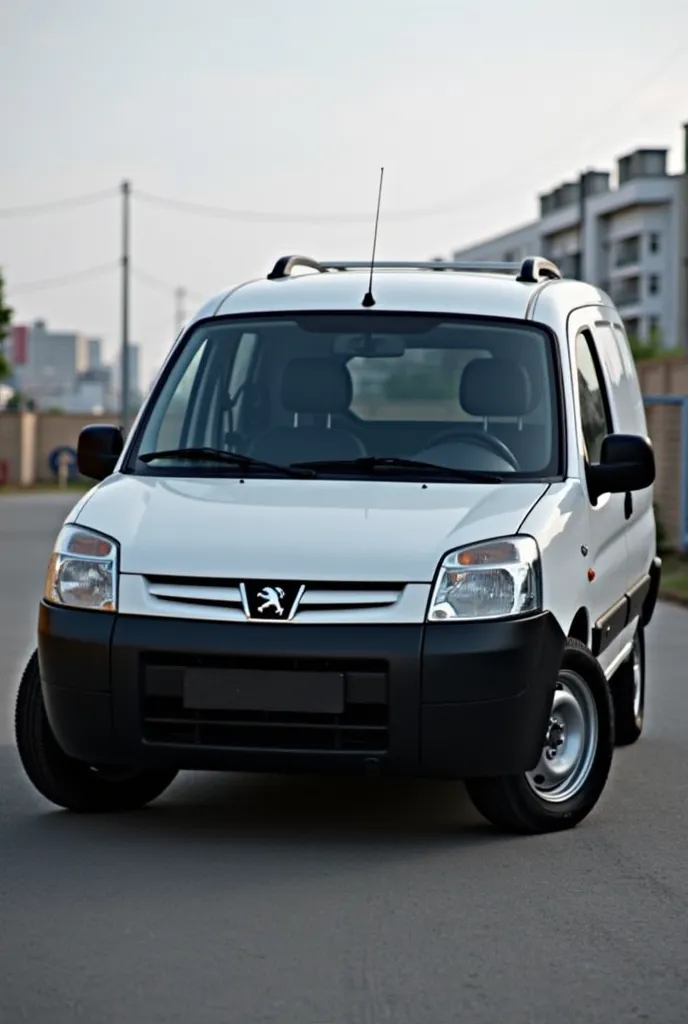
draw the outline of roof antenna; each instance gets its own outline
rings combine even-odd
[[[379,219],[381,198],[384,172],[384,167],[381,167],[380,176],[378,198],[374,232],[372,256],[371,260],[369,284],[368,290],[364,296],[362,302],[363,307],[371,307],[375,305],[375,300],[372,293],[372,287],[374,267]]]

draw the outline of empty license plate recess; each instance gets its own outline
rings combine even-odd
[[[184,672],[183,694],[184,706],[191,710],[224,711],[257,711],[316,714],[341,714],[344,710],[345,695],[344,674],[334,672],[302,672],[238,669],[189,669]]]

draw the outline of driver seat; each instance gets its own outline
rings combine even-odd
[[[347,367],[342,363],[325,358],[299,358],[287,364],[281,385],[281,404],[292,415],[292,424],[272,427],[257,437],[247,451],[252,457],[285,465],[295,462],[317,460],[348,460],[366,456],[366,451],[360,440],[348,430],[332,426],[332,415],[344,415],[349,410],[353,394],[352,380]],[[301,419],[305,415],[325,422],[302,424]]]
[[[542,372],[533,366],[531,371],[518,359],[495,358],[491,359],[476,359],[465,368],[461,391],[461,403],[466,412],[481,417],[486,431],[490,417],[500,417],[503,422],[490,424],[490,433],[505,443],[524,473],[543,469],[551,459],[551,432],[547,424],[551,415],[546,407],[541,418],[543,422],[523,423],[523,418],[535,410],[544,397],[545,389]]]
[[[470,415],[482,418],[484,429],[487,430],[489,418],[517,418],[521,429],[521,420],[532,408],[533,392],[530,377],[524,366],[515,360],[504,358],[477,358],[466,365],[461,378],[459,400],[464,411]]]
[[[541,459],[540,449],[544,443],[544,433],[542,428],[523,424],[523,417],[529,414],[537,405],[539,396],[528,371],[520,361],[507,358],[478,358],[469,363],[465,368],[461,379],[459,401],[464,411],[483,420],[483,429],[505,444],[524,471],[539,466]],[[488,423],[493,418],[516,420],[516,423]]]

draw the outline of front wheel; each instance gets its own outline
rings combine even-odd
[[[85,813],[108,812],[138,809],[151,802],[163,793],[178,775],[175,769],[151,770],[90,765],[70,757],[59,746],[48,721],[43,700],[37,654],[34,652],[26,667],[20,684],[15,711],[15,737],[21,761],[27,776],[41,795],[54,804],[68,810]]]
[[[534,770],[515,776],[473,779],[467,782],[468,792],[478,811],[492,824],[505,831],[524,834],[541,834],[575,827],[594,809],[605,787],[611,766],[614,747],[614,715],[609,685],[599,664],[585,645],[576,640],[568,639],[556,683],[548,727],[540,760]]]

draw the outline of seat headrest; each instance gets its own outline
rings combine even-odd
[[[496,358],[480,358],[472,361],[465,367],[461,378],[459,399],[462,407],[469,415],[484,417],[520,417],[526,415],[532,408],[533,392],[529,375],[526,370],[520,363],[510,359]]]
[[[326,414],[343,413],[349,409],[353,394],[352,382],[348,369],[344,364],[324,358],[300,358],[292,361],[286,366],[282,383],[281,399],[284,408],[291,412],[298,413]]]

